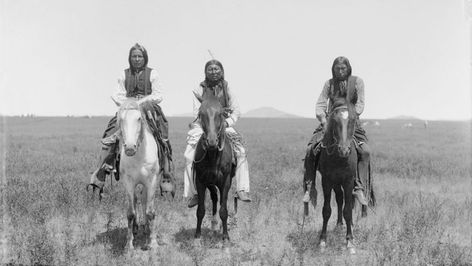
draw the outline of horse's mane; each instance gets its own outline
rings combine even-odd
[[[221,109],[219,108],[223,109],[222,108],[221,104],[216,96],[210,93],[206,94],[204,99],[202,101],[199,110],[199,114],[208,109],[208,108],[215,107]]]
[[[338,108],[346,107],[348,109],[349,117],[350,120],[356,118],[356,115],[354,105],[348,101],[344,98],[339,98],[331,104],[330,111],[331,109],[328,119],[327,130],[324,137],[322,141],[325,145],[329,144],[326,142],[332,139],[333,131],[333,127],[336,122],[334,117],[335,111]]]
[[[148,126],[148,122],[146,118],[146,111],[148,110],[152,110],[150,106],[150,103],[146,102],[140,103],[142,104],[138,104],[138,101],[131,99],[123,102],[120,107],[118,111],[118,113],[120,113],[125,110],[132,110],[132,109],[140,111],[142,120],[146,126],[147,124]],[[121,120],[121,119],[119,115],[117,117],[117,124],[119,127]]]
[[[125,100],[121,105],[119,109],[121,112],[121,110],[130,109],[140,109],[140,106],[136,100]]]
[[[344,98],[338,98],[340,99],[335,99],[337,100],[333,102],[331,108],[333,110],[337,108],[342,106],[346,106],[348,105],[346,99]]]
[[[347,100],[344,98],[338,98],[340,99],[335,99],[337,100],[333,102],[330,109],[331,109],[331,113],[336,109],[344,106],[348,109],[349,113],[349,117],[352,119],[356,117],[355,114],[355,106]]]

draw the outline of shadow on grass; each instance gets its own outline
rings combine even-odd
[[[223,244],[223,234],[219,230],[217,231],[202,227],[200,241],[202,246],[206,248],[217,248],[219,244]],[[182,250],[192,249],[196,241],[194,236],[196,228],[186,229],[181,227],[181,230],[174,235],[176,244],[178,243]]]
[[[179,247],[180,250],[190,256],[193,260],[196,265],[200,264],[204,261],[208,254],[211,249],[218,249],[228,245],[228,242],[224,243],[222,239],[222,233],[206,228],[201,228],[201,236],[199,240],[194,238],[196,228],[186,229],[181,227],[181,230],[174,235],[175,241]]]
[[[319,243],[319,234],[317,231],[311,230],[302,233],[302,235],[298,230],[296,231],[291,233],[287,235],[287,241],[291,243],[298,253],[302,255],[307,251],[310,250],[314,250],[318,247]]]
[[[117,228],[100,234],[96,238],[96,242],[109,246],[111,252],[115,255],[119,256],[124,254],[126,245],[127,235],[127,228]],[[135,249],[139,249],[146,250],[147,248],[146,244],[150,237],[149,232],[145,232],[141,225],[137,233],[134,237],[133,244]]]

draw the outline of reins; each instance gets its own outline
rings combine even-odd
[[[220,139],[221,134],[223,134],[222,139],[219,144],[217,148],[218,152],[222,152],[224,149],[225,148],[226,136],[225,132],[224,123],[221,123],[220,129],[219,129],[217,134],[217,138]],[[205,158],[208,150],[205,146],[201,148],[205,151],[204,152],[201,158],[199,159],[198,160],[194,158],[194,163],[198,163],[202,162]],[[201,139],[201,141],[205,141],[206,140],[205,133],[203,133]],[[217,165],[219,165],[219,160],[221,156],[219,156]],[[202,126],[204,126],[203,123]]]
[[[122,111],[135,110],[139,111],[141,116],[141,128],[136,145],[136,150],[138,150],[144,138],[144,131],[143,127],[148,126],[146,122],[145,123],[146,119],[143,115],[143,113],[139,107],[128,107],[120,109],[120,115]],[[123,139],[125,139],[126,133],[122,130],[121,129],[121,116],[117,116],[120,118],[117,120],[121,132],[122,138]]]
[[[339,143],[338,139],[336,137],[333,133],[334,132],[329,132],[334,140],[334,143],[333,143],[329,145],[325,146],[323,140],[321,143],[321,147],[326,149],[326,151],[327,155],[331,155],[334,154],[335,150],[333,147],[338,147]],[[345,109],[348,110],[348,107],[345,105],[341,105],[332,109],[330,113],[330,118],[333,114],[333,113],[341,109]],[[327,127],[330,128],[331,128],[331,126]],[[330,120],[332,120],[331,117]],[[333,131],[332,129],[331,131]]]

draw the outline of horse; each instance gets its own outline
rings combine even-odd
[[[117,118],[117,122],[121,131],[120,160],[119,172],[126,190],[128,202],[127,217],[128,222],[127,239],[126,247],[130,250],[134,250],[133,241],[133,235],[137,233],[138,229],[136,204],[137,206],[137,194],[136,187],[140,184],[143,186],[142,191],[142,200],[145,224],[144,223],[145,232],[150,234],[143,249],[154,248],[158,246],[154,230],[153,223],[155,216],[154,197],[158,182],[160,176],[162,179],[162,173],[159,161],[158,145],[146,120],[145,112],[144,108],[135,101],[131,100],[122,104],[118,112]]]
[[[197,144],[195,153],[194,166],[194,175],[196,187],[198,195],[198,205],[196,214],[197,218],[197,226],[195,234],[196,239],[200,238],[202,221],[205,215],[205,193],[207,188],[210,192],[210,196],[212,201],[213,227],[217,224],[216,217],[218,197],[216,188],[218,188],[220,195],[220,206],[219,215],[222,222],[223,234],[223,241],[229,240],[227,225],[228,214],[227,203],[228,195],[235,172],[236,167],[233,163],[233,152],[230,140],[226,135],[225,130],[225,114],[224,109],[217,98],[211,94],[207,94],[203,100],[199,109],[198,115],[203,131],[203,133]]]
[[[346,223],[346,232],[347,248],[351,254],[355,254],[355,248],[353,243],[352,224],[352,212],[354,201],[352,194],[354,183],[357,173],[357,163],[358,159],[355,145],[354,136],[355,127],[357,122],[357,116],[353,104],[342,99],[333,103],[332,110],[329,115],[326,131],[322,140],[322,147],[319,160],[319,171],[322,177],[322,186],[324,199],[324,203],[322,211],[323,219],[323,225],[320,237],[320,246],[322,250],[326,247],[327,230],[327,226],[331,213],[331,208],[330,204],[331,198],[331,191],[334,190],[338,207],[337,226],[342,225],[343,216]]]

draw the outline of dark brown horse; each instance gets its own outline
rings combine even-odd
[[[217,187],[220,193],[220,207],[219,214],[222,221],[223,233],[223,240],[229,239],[227,225],[228,213],[227,204],[228,194],[231,186],[232,178],[235,173],[235,167],[232,162],[233,158],[233,153],[231,144],[229,139],[225,133],[225,116],[224,109],[216,97],[209,93],[208,95],[202,102],[200,107],[198,116],[203,130],[203,134],[198,143],[196,149],[194,163],[195,182],[198,194],[197,225],[195,238],[201,237],[201,229],[202,221],[205,215],[205,193],[207,188],[209,190],[213,206],[213,216],[216,216],[218,199],[217,192]]]
[[[338,210],[337,225],[342,225],[342,217],[344,217],[347,231],[346,233],[347,247],[351,254],[355,253],[352,230],[352,212],[354,200],[353,201],[352,193],[357,172],[357,155],[354,138],[354,134],[357,118],[354,106],[346,101],[342,100],[333,103],[331,111],[328,118],[327,128],[322,141],[322,145],[323,149],[321,150],[318,169],[322,176],[322,186],[324,198],[324,203],[322,212],[323,218],[323,225],[320,240],[320,246],[323,250],[326,246],[327,230],[327,226],[331,213],[331,208],[330,204],[331,198],[331,190],[335,191]]]

